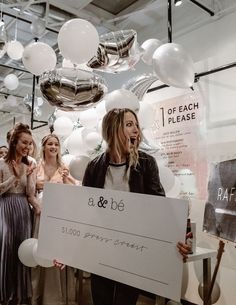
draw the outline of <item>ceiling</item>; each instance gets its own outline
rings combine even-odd
[[[141,45],[147,38],[158,38],[164,42],[168,42],[167,17],[167,8],[168,0],[65,0],[31,0],[27,1],[15,0],[2,0],[2,12],[3,18],[8,34],[8,40],[12,40],[17,34],[17,39],[25,46],[34,41],[34,36],[30,29],[30,25],[35,18],[42,18],[45,22],[46,30],[39,40],[48,44],[53,47],[57,54],[58,66],[61,65],[62,58],[59,52],[57,42],[57,34],[63,24],[68,20],[74,18],[80,18],[88,20],[97,28],[99,35],[110,32],[126,29],[133,29],[137,31],[138,35],[138,41]],[[15,61],[10,59],[6,53],[0,60],[0,126],[14,114],[23,113],[30,115],[30,112],[23,102],[24,97],[29,99],[32,92],[32,86],[33,78],[31,74],[26,71],[21,61]],[[201,0],[197,1],[183,0],[183,4],[178,7],[174,7],[174,0],[172,0],[172,29],[173,39],[197,28],[236,10],[236,0]],[[16,90],[12,91],[7,90],[4,85],[3,80],[9,73],[13,73],[18,76],[20,84]],[[1,105],[2,99],[6,98],[9,94],[17,96],[21,105],[20,107],[7,107],[6,105],[1,110]],[[52,107],[44,103],[42,116],[39,118],[45,120],[53,111]],[[215,15],[212,16],[193,2],[198,2],[213,11]],[[40,96],[39,86],[36,83],[36,96]]]

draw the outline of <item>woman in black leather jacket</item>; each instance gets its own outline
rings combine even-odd
[[[102,129],[102,135],[107,144],[107,148],[106,152],[97,157],[88,164],[83,180],[83,185],[93,187],[133,192],[153,195],[166,196],[160,181],[158,167],[154,158],[144,152],[139,151],[138,147],[142,137],[141,132],[136,114],[131,109],[113,109],[106,114],[103,120]],[[139,294],[139,290],[133,287],[93,274],[91,276],[91,286],[93,302],[94,305],[135,305]],[[185,258],[187,250],[182,242],[178,249]]]

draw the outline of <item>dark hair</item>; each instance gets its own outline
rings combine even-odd
[[[30,134],[28,135],[32,136],[32,134],[27,124],[20,123],[17,123],[13,129],[11,133],[11,135],[9,145],[9,149],[5,159],[8,163],[15,159],[16,157],[16,145],[19,139],[21,134],[23,133]],[[27,156],[22,158],[22,162],[27,165],[29,165],[29,162]]]
[[[6,138],[8,145],[10,143],[10,139],[13,132],[14,128],[10,129],[7,133]]]

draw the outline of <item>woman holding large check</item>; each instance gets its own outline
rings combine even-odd
[[[103,119],[102,130],[103,139],[107,142],[107,150],[89,163],[85,172],[83,181],[83,185],[93,187],[117,190],[153,195],[166,196],[160,181],[158,167],[154,158],[146,153],[138,150],[142,135],[136,114],[131,109],[113,109],[107,113]],[[91,286],[93,302],[94,305],[135,305],[137,301],[139,293],[139,289],[93,274],[91,275]],[[188,249],[184,243],[179,243],[178,247],[181,254],[186,257]]]

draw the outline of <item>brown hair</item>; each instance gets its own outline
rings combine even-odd
[[[124,149],[125,144],[123,140],[124,130],[124,119],[125,113],[129,112],[133,114],[138,123],[138,119],[136,113],[130,109],[126,108],[119,109],[115,108],[111,110],[104,116],[102,124],[102,134],[103,138],[107,143],[108,147],[108,151],[112,152],[119,159],[121,159],[122,153]],[[138,124],[139,133],[138,144],[136,149],[135,147],[128,156],[129,166],[134,166],[135,168],[138,163],[138,147],[140,143],[142,135],[139,125]]]
[[[40,154],[44,162],[45,160],[45,155],[44,148],[46,144],[49,139],[54,138],[58,141],[59,145],[59,150],[57,156],[57,162],[59,166],[62,166],[61,153],[61,146],[60,141],[57,135],[55,134],[50,134],[46,136],[41,140],[41,152]]]
[[[21,123],[17,123],[11,132],[11,135],[9,145],[9,149],[5,159],[6,161],[6,162],[10,163],[11,161],[16,159],[16,145],[22,133],[25,133],[31,136],[32,136],[32,134],[30,130],[28,125],[26,124]],[[28,162],[27,156],[26,156],[22,158],[22,162],[26,164],[27,165],[29,165],[29,160]]]

